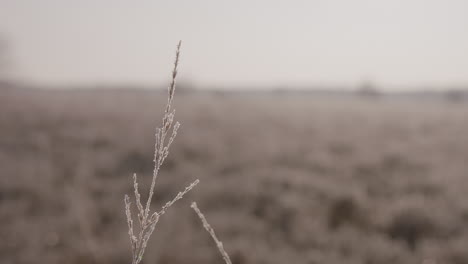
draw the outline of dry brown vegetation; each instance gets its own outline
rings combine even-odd
[[[158,180],[153,210],[158,208],[197,177],[202,183],[163,217],[149,242],[143,263],[223,263],[215,246],[188,205],[192,199],[197,201],[224,244],[234,264],[255,263],[367,263],[420,263],[426,259],[435,259],[443,263],[468,263],[468,132],[468,105],[431,101],[368,99],[262,93],[256,94],[242,93],[236,94],[188,93],[177,95],[175,106],[182,127],[161,172],[165,175]],[[19,90],[0,91],[0,263],[100,263],[127,264],[131,258],[122,203],[123,194],[132,192],[132,172],[139,173],[142,195],[148,192],[153,167],[154,127],[160,121],[167,94],[140,90],[130,91],[81,90],[65,91]]]

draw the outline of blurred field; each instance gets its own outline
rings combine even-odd
[[[468,105],[438,100],[415,100],[256,93],[178,93],[175,98],[176,116],[183,125],[158,180],[155,206],[160,206],[197,177],[202,181],[197,188],[175,206],[162,219],[149,243],[144,263],[174,264],[191,263],[223,263],[215,246],[189,207],[191,201],[196,199],[236,264],[290,263],[325,264],[443,263],[466,264],[468,258]],[[131,173],[137,172],[142,183],[150,183],[155,126],[159,124],[166,95],[160,92],[101,90],[48,91],[20,90],[0,91],[0,263],[74,263],[130,263],[130,250],[123,208],[123,195],[132,192]]]

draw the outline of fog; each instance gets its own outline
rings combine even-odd
[[[468,137],[468,15],[468,1],[382,1],[229,1],[0,0],[0,264],[149,264],[223,263],[218,247],[189,205],[195,200],[231,259],[227,264],[280,263],[333,264],[468,264]],[[181,50],[175,47],[183,39]]]
[[[91,1],[52,0],[34,1],[1,0],[0,5],[0,32],[9,42],[15,67],[15,79],[48,86],[60,86],[66,84],[125,84],[148,85],[160,84],[166,81],[176,43],[183,39],[183,66],[180,70],[183,82],[190,82],[201,88],[210,87],[248,87],[343,86],[351,87],[369,80],[388,90],[405,90],[426,87],[441,89],[453,86],[462,86],[468,83],[468,33],[467,2],[451,0],[367,1],[363,0],[343,1],[330,0],[300,1],[120,1],[113,0]]]

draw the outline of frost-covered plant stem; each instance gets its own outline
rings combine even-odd
[[[131,205],[130,198],[127,194],[124,199],[125,205],[125,210],[129,231],[128,231],[130,239],[132,252],[132,264],[137,264],[141,262],[149,239],[155,228],[159,220],[160,216],[164,214],[168,208],[198,184],[199,180],[195,181],[177,194],[175,198],[164,205],[161,210],[151,213],[150,208],[156,181],[161,166],[168,155],[169,149],[175,138],[180,125],[179,122],[174,123],[175,110],[171,108],[175,90],[177,73],[177,69],[179,61],[181,42],[177,46],[176,54],[172,76],[171,84],[168,88],[168,98],[161,127],[156,129],[156,135],[154,159],[155,163],[152,180],[147,201],[144,207],[141,201],[141,196],[139,192],[138,183],[136,174],[133,175],[133,180],[135,200],[138,213],[138,222],[139,228],[138,235],[135,236],[133,218],[131,212]]]
[[[214,230],[210,225],[203,214],[199,209],[195,201],[191,205],[191,206],[198,216],[202,222],[203,225],[206,230],[210,235],[216,244],[216,245],[226,264],[232,264],[228,254],[227,253],[224,248],[223,244],[217,237]]]

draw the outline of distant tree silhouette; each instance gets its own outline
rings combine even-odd
[[[12,67],[10,53],[9,44],[7,39],[4,35],[0,33],[0,89],[3,91],[7,89],[10,89],[14,87],[12,77]]]
[[[468,99],[468,88],[467,90],[456,88],[451,88],[453,89],[448,89],[445,93],[445,98],[450,102],[455,103],[459,103],[464,101]]]
[[[7,46],[6,39],[2,36],[0,34],[0,69],[3,69],[6,65],[6,54]]]
[[[377,87],[373,82],[369,81],[363,81],[358,87],[356,91],[357,95],[364,97],[372,98],[376,98],[380,96],[381,94]]]
[[[8,44],[6,38],[2,35],[0,35],[0,82],[5,81],[5,80],[7,77],[10,64],[8,56]]]

